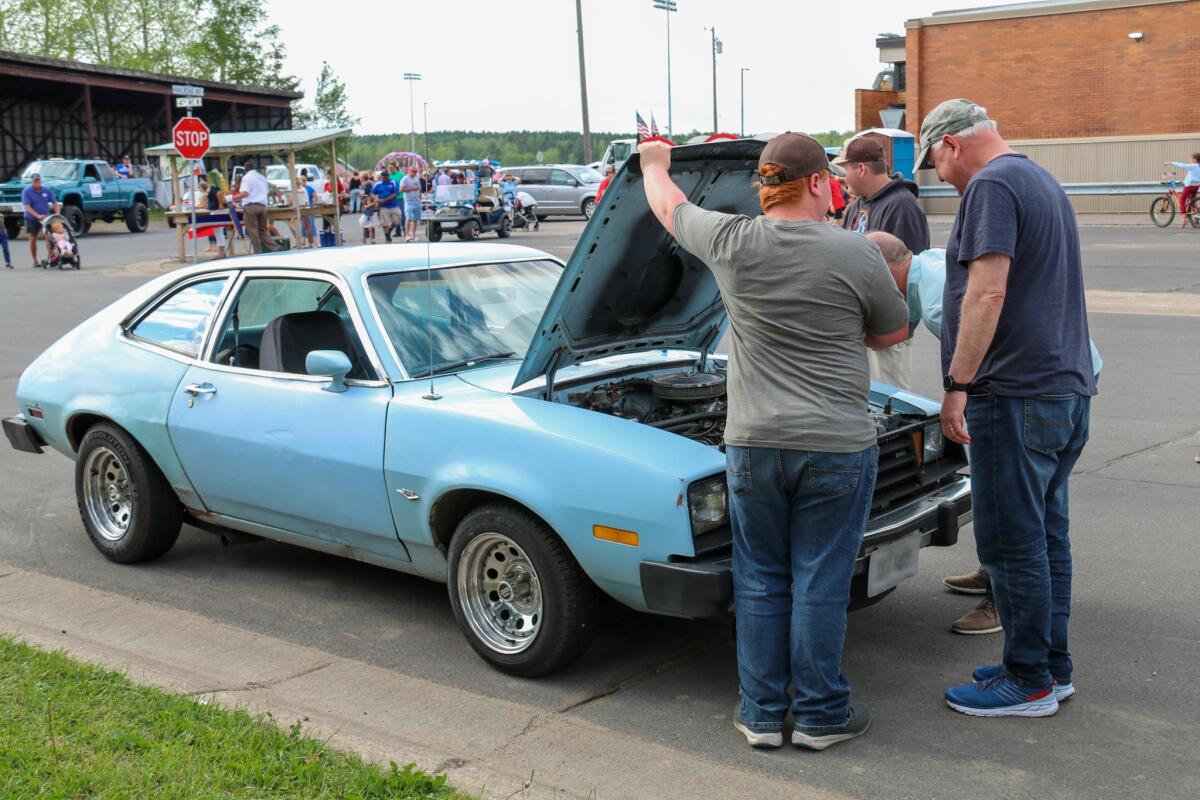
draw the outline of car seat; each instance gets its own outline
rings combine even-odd
[[[269,371],[294,374],[307,374],[306,359],[309,353],[316,350],[337,350],[346,354],[353,365],[349,377],[358,377],[360,361],[357,350],[340,317],[335,313],[320,310],[285,314],[270,321],[264,329],[260,348],[258,369]]]

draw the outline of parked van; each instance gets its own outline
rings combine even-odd
[[[539,219],[554,215],[581,215],[590,218],[594,209],[596,194],[603,177],[599,172],[586,166],[562,164],[549,164],[504,168],[500,171],[516,176],[520,182],[520,188],[534,197],[537,202],[537,215]]]

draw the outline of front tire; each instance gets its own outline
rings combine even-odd
[[[143,203],[135,201],[131,207],[124,214],[124,222],[129,232],[134,233],[144,233],[148,228],[149,219],[147,206]]]
[[[1151,206],[1150,214],[1154,224],[1161,228],[1169,226],[1173,220],[1175,213],[1175,205],[1172,199],[1168,194],[1154,199]]]
[[[501,672],[522,677],[536,677],[558,670],[578,657],[594,635],[600,596],[561,539],[545,523],[524,509],[498,502],[480,507],[464,517],[451,540],[449,552],[449,596],[455,618],[471,646],[486,661]]]
[[[176,495],[149,455],[124,431],[112,425],[101,423],[92,427],[83,438],[78,451],[75,472],[77,503],[85,529],[96,548],[109,560],[120,563],[133,563],[155,559],[168,552],[177,540],[182,525],[182,510]]]
[[[594,212],[596,203],[594,198],[587,198],[582,205],[581,210],[586,219],[590,219]]]
[[[478,238],[479,232],[479,225],[475,220],[470,220],[461,224],[458,231],[458,237],[464,241],[470,241]]]
[[[510,237],[512,232],[512,221],[506,214],[501,220],[500,224],[496,231],[498,238],[504,239]]]
[[[440,224],[430,222],[432,223],[427,223],[427,238],[429,242],[439,242],[442,238],[443,232]]]
[[[66,219],[72,230],[72,233],[77,237],[83,236],[87,230],[87,221],[84,212],[79,206],[73,205],[63,205],[61,210],[62,216]]]

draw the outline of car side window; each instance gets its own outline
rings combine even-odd
[[[98,181],[100,180],[100,175],[95,164],[87,164],[84,169],[83,177],[86,181],[87,178],[92,178]]]
[[[190,284],[169,295],[130,329],[130,334],[140,339],[154,343],[189,356],[198,355],[212,321],[219,300],[228,278],[222,277]]]
[[[103,164],[101,165],[97,165],[100,179],[105,182],[111,182],[116,180],[115,174],[112,169],[108,164]]]
[[[551,185],[564,186],[569,186],[573,184],[575,180],[564,170],[556,169],[551,171],[549,181]]]
[[[523,183],[530,185],[547,184],[549,181],[549,170],[543,169],[526,169]]]
[[[346,353],[354,366],[347,377],[368,379],[373,377],[343,297],[334,285],[325,280],[287,277],[249,278],[243,285],[223,321],[212,360],[217,363],[252,370],[304,374],[307,354],[313,350],[339,350]]]

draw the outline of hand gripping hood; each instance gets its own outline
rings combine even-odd
[[[610,185],[572,253],[514,382],[515,387],[541,376],[550,376],[565,366],[614,354],[673,348],[712,350],[725,323],[726,314],[714,276],[699,259],[679,247],[654,217],[646,202],[638,154],[632,155]],[[706,209],[756,216],[760,214],[757,187],[750,182],[765,140],[743,139],[673,147],[671,177],[691,202]]]

